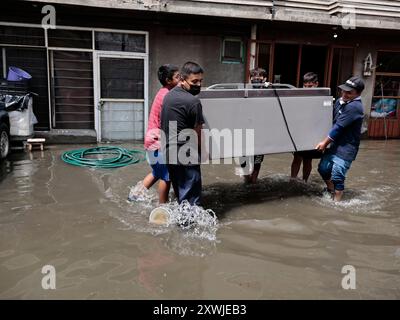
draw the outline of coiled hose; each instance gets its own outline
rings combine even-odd
[[[72,165],[84,167],[103,168],[114,168],[126,166],[132,164],[138,163],[145,160],[145,152],[137,149],[129,150],[119,147],[107,146],[109,147],[102,147],[86,148],[68,151],[62,154],[61,159],[65,162]],[[111,157],[100,157],[102,158],[86,157],[89,156],[95,156],[98,155],[115,155]]]

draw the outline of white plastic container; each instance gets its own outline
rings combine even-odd
[[[161,225],[165,225],[169,223],[171,215],[171,214],[170,210],[164,207],[158,207],[154,209],[153,209],[151,213],[150,212],[149,221],[151,223]]]

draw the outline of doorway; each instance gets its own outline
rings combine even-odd
[[[146,103],[145,99],[147,90],[147,77],[145,57],[136,56],[129,54],[115,54],[100,52],[96,52],[95,55],[95,89],[96,121],[96,128],[98,141],[139,140],[143,140],[146,120],[147,120],[145,107]]]

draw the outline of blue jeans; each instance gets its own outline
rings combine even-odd
[[[200,165],[187,166],[183,165],[172,165],[168,164],[168,169],[171,182],[176,195],[178,198],[179,205],[183,200],[187,200],[191,205],[201,205],[201,198],[202,186]]]
[[[321,176],[325,181],[330,180],[333,182],[335,190],[340,191],[344,191],[344,183],[346,176],[347,171],[348,171],[351,165],[352,161],[348,161],[341,158],[333,154],[324,154],[318,166],[318,170]]]

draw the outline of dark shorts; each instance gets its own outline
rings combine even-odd
[[[264,155],[258,155],[254,156],[254,163],[256,164],[260,164],[262,163],[264,159]]]
[[[168,169],[171,182],[175,193],[178,198],[178,203],[180,203],[184,200],[186,200],[192,205],[201,205],[201,196],[202,186],[200,165],[189,166],[179,165],[168,165]]]
[[[261,163],[262,163],[264,159],[264,155],[255,155],[254,158],[254,164],[257,165],[261,165]],[[246,167],[247,163],[246,161],[245,161],[241,163],[241,167],[243,168]]]
[[[150,165],[152,169],[152,173],[155,178],[158,179],[165,180],[163,181],[169,182],[170,181],[168,169],[167,165],[165,164],[165,160],[162,153],[157,150],[153,151],[147,151],[148,159]]]
[[[323,154],[323,153],[317,150],[305,150],[307,151],[303,151],[293,152],[293,155],[297,155],[303,158],[310,159],[321,159]]]

